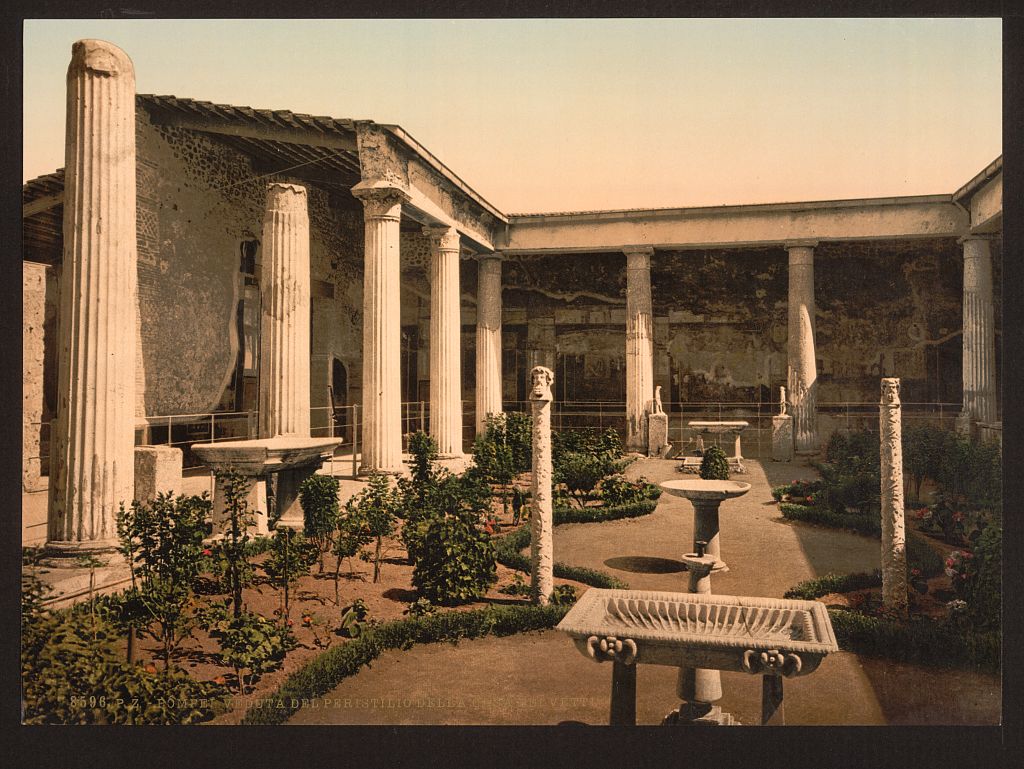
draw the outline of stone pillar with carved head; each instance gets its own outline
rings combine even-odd
[[[904,514],[901,421],[900,380],[896,378],[883,378],[881,382],[880,427],[881,513],[881,542],[882,592],[883,606],[905,616],[908,606],[905,519]]]
[[[529,397],[532,409],[532,450],[533,458],[531,521],[531,590],[534,601],[542,605],[549,603],[554,588],[553,579],[553,528],[551,411],[553,372],[546,367],[538,366],[531,370],[531,387]]]

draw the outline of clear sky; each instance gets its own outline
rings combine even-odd
[[[916,19],[527,20],[26,20],[24,28],[24,179],[62,167],[66,70],[73,41],[94,36],[122,47],[135,63],[137,90],[231,104],[399,124],[484,197],[505,213],[753,203],[945,193],[954,191],[1001,153],[1001,22],[997,19]]]

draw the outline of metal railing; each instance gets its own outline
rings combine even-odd
[[[204,464],[189,450],[193,444],[251,439],[258,435],[258,411],[243,411],[149,416],[137,437],[137,445],[167,445],[182,448],[185,469],[201,468]],[[684,454],[696,446],[695,434],[686,423],[693,421],[741,420],[750,423],[742,435],[743,455],[752,458],[770,456],[772,419],[779,411],[779,404],[768,402],[667,402],[662,405],[669,418],[669,441]],[[353,476],[358,472],[363,429],[361,404],[336,407],[320,406],[311,408],[311,436],[339,438],[341,442],[334,454],[344,462],[350,461]],[[619,401],[556,402],[552,402],[552,427],[557,430],[614,428],[625,441],[626,403]],[[819,435],[823,442],[833,431],[878,430],[878,402],[819,402],[817,406]],[[902,409],[903,423],[930,423],[944,429],[953,429],[961,405],[957,403],[923,403],[903,402]],[[401,402],[402,450],[407,449],[409,435],[419,430],[429,430],[430,404],[426,401]],[[470,450],[475,434],[475,401],[462,401],[463,450]],[[505,401],[504,411],[530,413],[530,401]],[[40,452],[49,441],[41,437],[50,431],[52,422],[34,422],[31,426],[40,428]],[[729,450],[732,436],[705,436],[705,443],[719,441]],[[49,461],[49,456],[24,458]]]

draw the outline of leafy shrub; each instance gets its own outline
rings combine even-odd
[[[361,635],[363,630],[368,623],[368,619],[369,611],[362,598],[357,598],[351,605],[342,609],[339,629],[339,633],[344,636],[350,638],[355,638]]]
[[[550,599],[552,604],[560,606],[571,606],[576,602],[577,598],[576,588],[571,585],[564,584],[555,586]]]
[[[435,613],[438,609],[428,599],[422,598],[416,598],[403,612],[403,614],[411,617],[423,617]]]
[[[623,455],[623,448],[617,431],[611,427],[603,430],[595,428],[583,428],[557,432],[553,434],[552,444],[553,464],[558,465],[563,454],[572,453],[581,453],[595,456],[606,455],[612,459],[621,459]]]
[[[240,617],[243,609],[242,588],[251,583],[254,571],[249,560],[253,543],[249,531],[256,521],[246,502],[248,483],[246,478],[235,472],[218,473],[217,480],[222,485],[228,519],[224,535],[211,550],[218,569],[221,583],[225,585],[232,597],[234,617]],[[269,546],[269,540],[263,544]]]
[[[772,489],[771,494],[776,501],[783,501],[801,503],[809,497],[813,497],[825,489],[824,482],[820,480],[794,480],[789,484],[785,484]],[[791,499],[784,499],[788,496]]]
[[[963,598],[967,601],[969,614],[978,625],[988,628],[998,628],[1000,624],[1002,553],[1002,527],[996,523],[987,527],[980,537],[973,554],[973,573],[963,591]]]
[[[165,669],[170,666],[172,654],[186,637],[190,636],[195,624],[193,584],[197,579],[204,549],[202,540],[207,533],[206,519],[212,507],[206,495],[187,497],[161,493],[150,503],[133,502],[130,508],[120,507],[117,517],[117,528],[121,551],[128,561],[132,582],[133,606],[138,607],[139,629],[161,643]]]
[[[832,625],[840,646],[845,651],[904,662],[940,667],[965,666],[991,671],[999,670],[1001,638],[997,632],[973,632],[952,626],[945,622],[926,619],[918,619],[905,622],[868,616],[857,612],[832,607],[828,609]]]
[[[286,528],[275,532],[273,538],[269,557],[262,563],[262,567],[274,585],[282,591],[283,607],[282,620],[287,622],[290,605],[290,590],[292,582],[297,578],[308,574],[313,563],[317,561],[319,550],[315,544],[307,540],[301,532],[294,532],[290,529]]]
[[[317,549],[319,565],[319,571],[323,573],[323,558],[325,553],[331,549],[340,513],[338,497],[340,485],[338,480],[330,476],[313,474],[302,483],[299,490],[299,498],[304,518],[304,533]]]
[[[914,499],[921,500],[921,484],[926,479],[935,479],[937,469],[940,463],[945,432],[933,425],[908,426],[903,432],[902,441],[902,452],[903,466],[914,488]]]
[[[239,693],[244,693],[246,684],[251,684],[263,673],[278,669],[282,665],[287,652],[296,647],[297,643],[288,626],[281,626],[257,613],[244,612],[237,617],[227,612],[226,607],[214,606],[204,612],[204,624],[211,637],[217,640],[220,647],[219,658],[221,663],[234,669],[238,683]],[[248,677],[244,675],[243,671],[248,671]]]
[[[386,475],[375,473],[369,477],[367,487],[348,501],[347,510],[354,520],[360,520],[370,541],[375,543],[374,553],[372,559],[374,566],[373,583],[379,582],[383,538],[394,531],[397,515],[402,507],[402,499],[398,491],[392,487],[389,479]]]
[[[494,548],[489,537],[479,526],[479,519],[467,514],[445,514],[430,521],[419,544],[412,577],[413,584],[425,598],[442,606],[466,602],[481,597],[496,580],[496,564]]]
[[[597,486],[606,475],[609,469],[608,457],[579,452],[567,452],[562,455],[560,463],[554,468],[554,482],[564,484],[567,490],[571,494],[577,505],[583,507]]]
[[[617,507],[634,504],[647,500],[657,500],[661,495],[662,490],[642,477],[635,481],[630,481],[620,474],[616,474],[606,478],[601,482],[600,491],[601,497],[605,504],[611,507]]]
[[[705,450],[701,463],[699,477],[706,480],[729,480],[729,470],[728,461],[724,451],[719,447],[713,445]]]
[[[322,695],[375,659],[384,651],[390,649],[407,649],[417,643],[430,643],[482,637],[487,635],[504,636],[554,627],[568,611],[568,607],[553,604],[547,606],[525,605],[488,607],[480,610],[439,612],[426,616],[393,621],[371,628],[361,637],[351,642],[335,647],[316,657],[289,677],[272,695],[259,701],[248,709],[243,720],[244,724],[280,724],[287,720],[304,700]]]
[[[879,517],[847,513],[838,513],[829,507],[819,506],[811,506],[788,503],[780,503],[780,511],[785,519],[818,524],[834,528],[853,529],[859,533],[871,536],[880,536],[881,528]]]
[[[839,431],[834,431],[830,436],[826,444],[825,451],[825,461],[830,464],[836,464],[842,461],[843,458],[849,455],[850,448],[848,439],[846,435]]]

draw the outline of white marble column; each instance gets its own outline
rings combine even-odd
[[[962,240],[964,261],[963,276],[963,411],[972,422],[997,422],[995,355],[995,338],[991,255],[989,238],[971,235]]]
[[[270,183],[268,187],[262,238],[261,330],[259,372],[259,437],[293,436],[309,438],[310,434],[310,257],[309,224],[306,188],[296,184]]]
[[[459,275],[460,236],[453,227],[425,227],[423,231],[430,243],[430,394],[430,435],[436,440],[439,458],[453,458],[462,456],[461,344],[461,317]]]
[[[487,415],[502,413],[503,408],[502,383],[502,262],[500,253],[482,254],[478,259],[477,320],[476,337],[476,433],[484,433]]]
[[[136,211],[135,90],[134,66],[123,50],[100,40],[81,40],[74,43],[68,72],[64,209],[64,249],[59,320],[58,404],[52,442],[47,551],[56,558],[111,550],[117,546],[116,515],[120,503],[130,504],[134,494],[134,453],[137,286]]]
[[[553,479],[551,421],[552,385],[554,381],[553,371],[538,365],[531,370],[531,389],[529,395],[532,413],[532,435],[531,538],[531,593],[534,601],[542,605],[548,605],[554,589],[553,576],[553,504],[552,489]]]
[[[650,262],[654,249],[650,247],[624,248],[627,261],[626,356],[626,388],[627,450],[647,453],[647,429],[646,410],[654,395],[653,356],[653,331]]]
[[[908,595],[905,521],[903,487],[900,382],[899,378],[882,378],[881,383],[881,395],[880,408],[881,544],[882,596],[884,607],[905,615],[908,607]]]
[[[402,448],[400,365],[400,295],[399,226],[402,203],[409,198],[403,190],[383,183],[364,181],[354,187],[351,192],[364,203],[365,239],[363,300],[363,376],[362,473],[379,472],[403,473]]]
[[[800,242],[786,245],[789,256],[788,330],[788,371],[787,386],[792,407],[795,448],[797,452],[814,453],[820,448],[817,432],[816,405],[817,383],[815,348],[815,307],[813,263],[815,242]]]

